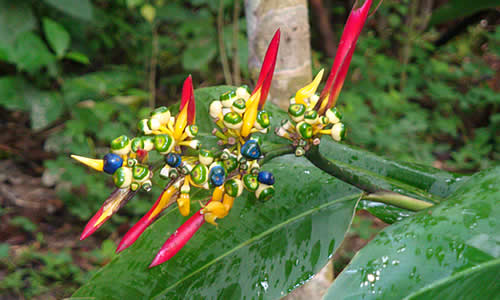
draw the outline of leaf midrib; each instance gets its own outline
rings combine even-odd
[[[352,194],[323,204],[306,211],[287,220],[272,227],[240,244],[228,251],[211,260],[201,267],[182,278],[170,286],[164,289],[157,294],[151,298],[157,298],[165,294],[172,289],[186,280],[195,275],[219,261],[242,248],[251,244],[280,229],[293,222],[329,206],[340,202],[359,199],[361,194],[357,193],[358,194]],[[356,202],[355,206],[358,204]]]

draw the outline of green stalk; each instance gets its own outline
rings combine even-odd
[[[402,192],[405,193],[408,198],[418,201],[415,197],[427,200],[433,203],[439,203],[443,200],[439,197],[410,185],[394,180],[389,179],[364,169],[358,168],[339,161],[326,158],[320,153],[318,147],[314,146],[306,153],[306,157],[317,167],[329,174],[341,180],[357,187],[369,194],[392,193],[398,195]],[[415,204],[419,207],[423,205],[420,204]],[[389,194],[383,194],[386,196]],[[401,198],[400,200],[404,202]]]
[[[427,208],[433,206],[433,204],[425,201],[420,200],[393,192],[379,192],[375,193],[362,195],[362,199],[377,202],[388,204],[398,207],[413,211],[419,211]]]
[[[263,164],[274,158],[280,156],[294,153],[294,150],[291,144],[265,144],[262,148],[262,152],[264,153],[264,160]]]

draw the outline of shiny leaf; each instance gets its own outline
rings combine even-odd
[[[320,152],[327,158],[335,161],[340,165],[361,174],[370,176],[370,181],[378,183],[388,189],[419,198],[418,195],[431,195],[441,201],[459,187],[469,176],[466,176],[447,172],[430,167],[411,163],[393,161],[355,147],[335,142],[327,138],[323,138],[320,147]],[[385,222],[391,224],[415,213],[386,204],[365,201],[361,201],[360,205],[357,209],[364,209]]]
[[[500,213],[500,167],[478,173],[470,178],[441,204],[421,212],[385,229],[358,253],[329,289],[326,299],[400,299],[411,295],[419,299],[490,299],[488,295],[498,295],[498,277],[492,285],[491,280],[478,275],[474,275],[476,271],[485,274],[498,274],[498,259],[500,255],[500,221],[497,217]],[[465,292],[458,297],[455,292],[460,290]],[[454,293],[442,293],[440,288]],[[475,295],[468,298],[464,295]],[[471,284],[466,287],[461,284]]]
[[[77,297],[90,297],[95,296],[112,299],[131,298],[181,299],[188,298],[228,298],[239,299],[244,295],[263,296],[267,298],[279,298],[307,280],[321,268],[342,241],[351,221],[359,195],[358,190],[327,175],[316,169],[304,158],[296,159],[290,155],[272,160],[264,169],[270,171],[280,180],[275,185],[276,193],[274,198],[265,203],[257,202],[254,197],[246,192],[236,200],[233,208],[227,217],[218,221],[218,228],[205,224],[176,256],[164,264],[151,269],[147,267],[165,240],[186,218],[181,217],[175,208],[169,210],[165,216],[148,228],[137,242],[114,259],[73,295]]]

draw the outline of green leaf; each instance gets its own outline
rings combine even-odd
[[[40,69],[54,62],[55,58],[44,43],[39,36],[31,32],[27,32],[20,35],[15,41],[11,59],[15,62],[17,66],[20,70],[24,70],[30,73],[35,73]]]
[[[31,86],[21,77],[9,76],[0,77],[0,105],[12,110],[28,110],[30,105],[26,100],[24,96],[24,92],[31,89]]]
[[[441,204],[421,212],[385,229],[358,253],[329,289],[326,299],[380,299],[384,298],[399,299],[412,295],[417,298],[432,299],[457,299],[453,293],[444,294],[438,290],[440,286],[445,290],[461,290],[470,295],[478,295],[470,298],[460,294],[461,298],[474,299],[489,299],[488,294],[498,294],[498,285],[488,285],[483,276],[473,276],[476,271],[481,272],[498,274],[498,259],[500,255],[500,221],[497,217],[500,213],[500,167],[478,173],[470,178]],[[471,285],[462,287],[462,283]],[[440,294],[435,298],[431,296]]]
[[[500,259],[496,259],[485,263],[480,264],[475,267],[457,273],[452,276],[446,278],[429,285],[415,293],[409,295],[406,299],[488,299],[494,299],[500,295],[500,286],[498,283],[498,274],[500,274]]]
[[[86,65],[90,64],[90,61],[88,57],[84,54],[79,52],[71,51],[72,52],[68,52],[65,56],[66,59],[69,59],[79,63],[86,64]]]
[[[29,219],[25,217],[19,216],[12,218],[9,222],[11,225],[16,226],[21,228],[27,232],[34,232],[37,228],[35,224]]]
[[[445,22],[464,17],[471,15],[481,10],[490,8],[494,8],[500,6],[500,0],[478,0],[474,1],[466,0],[451,0],[442,5],[437,9],[433,13],[430,21],[430,25],[437,25]]]
[[[227,217],[219,221],[219,228],[205,224],[200,230],[174,258],[161,266],[151,269],[147,267],[165,240],[186,218],[181,217],[176,208],[171,209],[148,229],[133,246],[114,259],[72,296],[77,297],[88,297],[97,296],[111,299],[128,298],[139,298],[174,299],[214,297],[239,299],[244,295],[263,296],[267,298],[277,298],[284,295],[314,275],[325,263],[342,241],[352,219],[359,193],[356,189],[329,176],[316,169],[305,159],[292,156],[282,156],[265,165],[264,169],[272,172],[280,180],[275,183],[276,192],[275,197],[264,203],[258,202],[246,192],[236,200],[233,208]]]
[[[80,19],[87,21],[92,21],[92,3],[88,0],[45,0],[45,2],[59,10],[65,13]]]
[[[64,106],[58,93],[38,90],[26,82],[23,78],[19,77],[8,76],[6,77],[0,77],[0,105],[12,110],[19,110],[30,111],[31,125],[34,130],[41,129],[48,125],[59,117],[63,111]]]
[[[142,77],[142,73],[128,68],[117,68],[110,71],[102,71],[91,73],[76,77],[68,78],[64,81],[63,88],[64,100],[69,105],[73,105],[82,100],[94,99],[92,100],[102,99],[107,96],[112,96],[122,94],[124,90],[139,84],[139,81]]]
[[[199,41],[195,41],[191,42],[187,49],[183,52],[182,59],[182,63],[183,67],[187,70],[192,70],[205,71],[208,69],[208,65],[215,56],[217,51],[214,39],[210,39]]]
[[[70,44],[70,35],[63,26],[56,22],[48,18],[43,18],[43,27],[45,35],[49,44],[56,54],[58,58],[62,58],[67,50]]]
[[[0,49],[2,45],[9,45],[13,43],[20,34],[35,29],[36,25],[36,21],[34,16],[28,3],[21,1],[0,0]]]

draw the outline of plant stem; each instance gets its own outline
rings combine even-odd
[[[291,144],[267,144],[262,148],[262,152],[265,154],[264,159],[264,163],[269,161],[274,158],[280,156],[294,153],[294,150]]]
[[[388,204],[412,211],[419,211],[427,208],[433,206],[433,204],[425,201],[420,200],[393,192],[379,192],[375,193],[369,194],[364,194],[361,199]]]
[[[318,146],[313,146],[306,154],[306,156],[315,166],[329,174],[343,181],[355,186],[364,191],[370,194],[384,192],[396,193],[393,191],[404,191],[412,196],[416,196],[423,199],[428,200],[433,203],[440,203],[442,199],[418,188],[396,181],[391,181],[381,176],[360,168],[354,167],[344,163],[326,158],[319,152]]]

